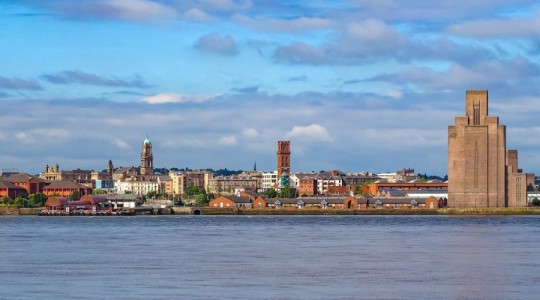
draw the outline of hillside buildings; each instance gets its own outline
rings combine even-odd
[[[506,150],[506,127],[499,124],[499,117],[488,115],[488,90],[471,90],[466,92],[466,116],[455,117],[455,125],[448,126],[448,206],[453,207],[518,207],[527,205],[526,192],[527,185],[534,183],[534,174],[523,174],[518,165],[517,150]]]

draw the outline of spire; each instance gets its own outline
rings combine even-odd
[[[256,162],[255,160],[254,165],[253,171],[257,171],[257,167]]]

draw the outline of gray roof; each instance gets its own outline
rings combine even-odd
[[[249,197],[243,197],[231,195],[232,196],[221,196],[228,199],[235,203],[251,203],[251,201]]]
[[[419,204],[425,204],[427,200],[426,198],[419,198],[399,197],[376,197],[369,200],[370,205],[371,205],[375,204],[377,200],[381,201],[383,205],[390,204],[410,204],[414,200]],[[365,204],[365,201],[363,201],[362,204]]]
[[[110,201],[114,200],[131,201],[138,199],[138,196],[134,194],[104,194],[105,198]]]
[[[112,173],[116,174],[121,174],[135,168],[136,167],[121,167],[119,168]]]
[[[302,197],[298,198],[301,199],[307,204],[319,204],[324,200],[329,204],[341,204],[350,196],[342,197],[344,196],[338,197],[327,197],[321,196],[323,197]]]
[[[406,192],[409,194],[434,194],[432,195],[447,194],[448,192],[448,190],[444,189],[427,189],[423,190],[410,190]]]
[[[158,176],[161,181],[172,181],[172,178],[168,175],[160,175]]]
[[[69,181],[65,180],[60,180],[62,181],[51,181],[51,183],[43,189],[56,189],[60,188],[77,189],[88,189],[89,187]]]
[[[44,182],[44,180],[26,173],[17,173],[19,174],[14,174],[8,177],[7,180],[9,180],[11,182],[27,182],[31,179],[33,179],[37,180],[41,182]]]
[[[25,190],[24,188],[16,185],[9,181],[5,180],[0,180],[0,188],[14,189]]]
[[[267,200],[267,203],[273,204],[274,203],[277,201],[278,201],[282,204],[297,204],[299,200],[295,198],[271,198]]]

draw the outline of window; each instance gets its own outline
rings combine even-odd
[[[430,202],[430,209],[433,209],[434,207],[434,202]]]
[[[394,204],[394,209],[398,209],[399,208],[399,204],[397,203]]]
[[[259,202],[257,205],[257,206],[259,210],[262,209],[262,204]]]
[[[303,209],[304,205],[304,202],[301,200],[299,200],[297,204],[298,205],[298,209]]]
[[[411,203],[411,208],[415,209],[416,208],[418,207],[418,202],[416,200],[412,200]]]
[[[281,207],[281,202],[278,200],[276,200],[275,204],[275,208],[278,209],[282,208]]]
[[[375,202],[376,206],[377,209],[381,209],[382,207],[382,202],[379,200],[378,200]]]

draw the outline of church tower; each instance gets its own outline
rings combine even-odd
[[[143,175],[149,175],[153,174],[153,162],[152,145],[147,136],[142,145],[141,162],[140,174]]]
[[[448,207],[502,207],[507,206],[506,199],[506,173],[505,169],[506,151],[506,127],[499,124],[498,116],[488,116],[488,90],[468,90],[466,94],[466,116],[455,117],[455,125],[448,127]]]
[[[109,160],[107,167],[107,173],[112,176],[114,170],[114,166],[113,165],[112,160]]]

